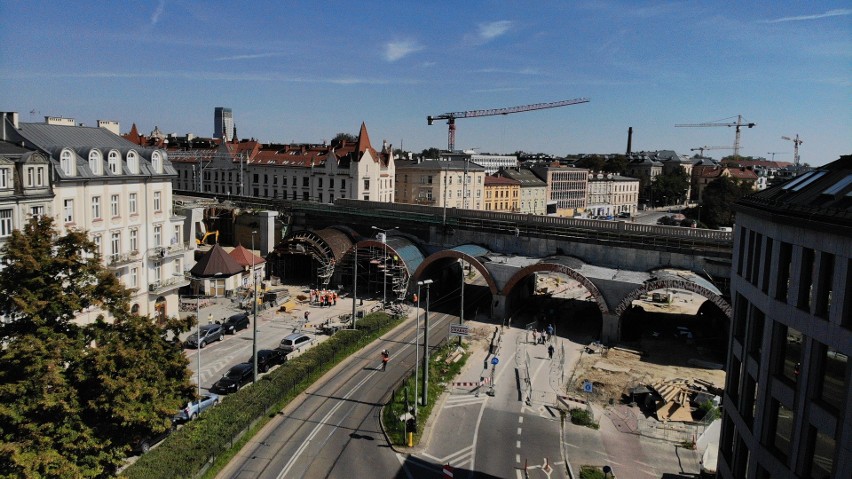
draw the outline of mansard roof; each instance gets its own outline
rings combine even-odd
[[[20,123],[19,130],[21,135],[40,149],[50,151],[56,148],[97,148],[104,150],[113,148],[124,152],[131,149],[139,149],[139,146],[122,137],[103,128],[95,127],[55,125],[43,123]]]

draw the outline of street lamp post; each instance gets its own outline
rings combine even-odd
[[[200,334],[200,328],[201,324],[200,317],[200,293],[196,298],[196,308],[197,330],[196,346],[197,354],[197,393],[200,401],[201,395],[201,357]]]
[[[258,231],[251,231],[251,237],[252,247],[251,254],[252,258],[251,267],[253,294],[253,335],[252,352],[253,374],[253,383],[257,381],[257,371],[258,367],[257,362],[257,287],[255,266],[254,257],[254,238]]]
[[[424,323],[424,349],[423,366],[424,370],[423,379],[422,402],[422,406],[427,406],[428,390],[429,358],[429,353],[428,346],[429,342],[428,338],[429,330],[429,314],[430,292],[430,285],[433,284],[433,280],[429,279],[422,281],[421,283],[426,286],[426,307]]]
[[[356,315],[357,293],[357,276],[358,254],[357,243],[354,248],[354,261],[353,284],[353,291],[352,298],[353,296],[352,311],[352,329],[356,329]]]
[[[415,353],[416,357],[415,362],[415,374],[414,397],[414,416],[417,416],[418,393],[419,369],[419,326],[421,290],[421,286],[424,284],[423,281],[417,281],[417,296],[416,322],[415,337]]]
[[[382,232],[383,253],[383,257],[382,264],[384,267],[384,271],[382,272],[383,284],[383,297],[382,308],[385,309],[386,307],[386,295],[387,273],[388,269],[387,264],[387,232],[391,230],[397,229],[398,227],[387,229],[379,228],[375,226],[371,226],[372,229],[377,230]]]
[[[460,325],[464,325],[464,301],[465,279],[465,264],[464,260],[460,260],[461,272],[461,280],[460,303]],[[459,346],[463,345],[462,344],[462,337],[463,336],[459,335]]]

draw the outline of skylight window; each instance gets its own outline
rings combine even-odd
[[[830,195],[835,195],[839,193],[846,188],[852,183],[852,174],[850,174],[827,189],[822,192],[823,194]]]
[[[811,176],[805,180],[799,183],[792,187],[792,191],[799,191],[805,187],[812,183],[826,174],[825,170],[815,173]]]
[[[791,189],[793,187],[801,182],[805,180],[814,174],[814,172],[808,172],[801,176],[795,179],[794,179],[783,186],[782,189],[787,190]]]

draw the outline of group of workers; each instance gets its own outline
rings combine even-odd
[[[335,305],[338,297],[337,293],[333,291],[323,290],[313,290],[313,288],[310,292],[310,304],[316,304],[322,307],[327,306],[331,306]]]

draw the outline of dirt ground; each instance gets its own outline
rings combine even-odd
[[[575,396],[586,397],[595,403],[604,404],[612,402],[617,403],[634,387],[674,378],[687,379],[700,379],[711,383],[720,389],[724,387],[725,372],[721,370],[701,368],[690,364],[688,360],[710,361],[710,356],[700,348],[682,338],[653,338],[641,341],[641,349],[629,351],[617,348],[611,348],[602,353],[596,347],[594,353],[583,353],[574,371],[573,378],[567,387],[567,394]],[[593,392],[587,395],[583,390],[583,384],[586,379],[593,383]]]

